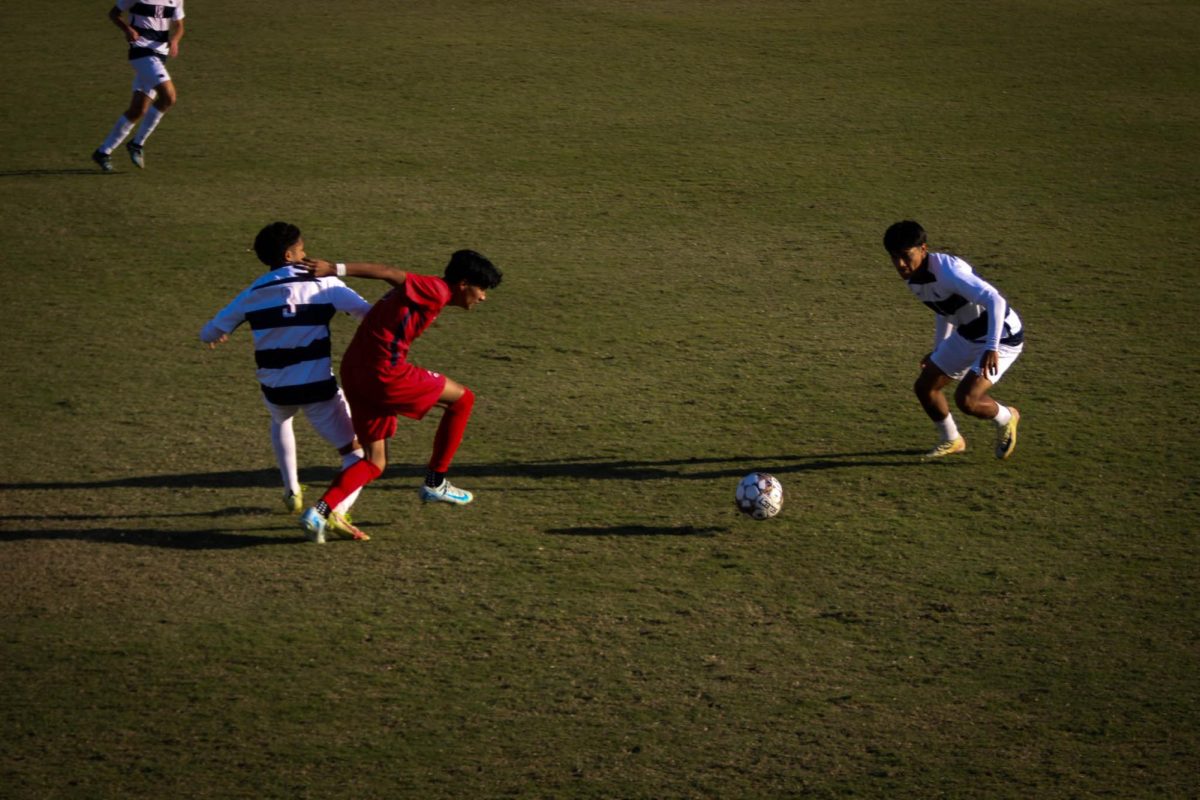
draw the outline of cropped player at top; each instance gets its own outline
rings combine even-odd
[[[302,489],[299,482],[293,419],[302,410],[318,434],[339,451],[344,469],[364,456],[354,435],[347,402],[332,373],[330,320],[340,311],[362,320],[371,305],[337,278],[315,278],[298,263],[305,255],[305,244],[298,227],[278,221],[261,229],[253,245],[258,258],[270,268],[204,326],[199,337],[212,348],[227,341],[229,334],[244,322],[249,323],[254,339],[256,370],[264,401],[271,416],[270,435],[284,484],[284,506],[295,514],[303,508]],[[330,519],[330,527],[341,534],[359,540],[369,538],[353,526],[346,513],[358,495],[352,492],[340,502]]]
[[[355,431],[366,452],[365,459],[343,470],[319,501],[301,517],[302,526],[311,539],[320,541],[331,512],[346,495],[358,490],[381,475],[387,464],[387,442],[396,432],[398,414],[420,420],[436,405],[444,409],[435,437],[425,482],[419,491],[422,500],[464,504],[471,502],[474,495],[451,484],[445,477],[462,439],[476,398],[471,390],[441,374],[408,363],[407,356],[413,341],[422,334],[447,305],[469,310],[486,299],[487,291],[499,285],[503,275],[486,257],[467,249],[453,253],[442,277],[413,274],[391,266],[369,263],[336,264],[313,258],[302,262],[317,277],[340,275],[381,279],[394,286],[367,314],[343,357],[340,371]]]
[[[109,18],[123,33],[129,46],[128,59],[134,71],[133,90],[129,107],[119,118],[105,140],[92,155],[92,160],[105,172],[112,172],[111,153],[129,134],[141,119],[141,124],[133,138],[126,146],[131,162],[140,169],[145,167],[143,148],[146,140],[155,129],[166,112],[176,103],[177,95],[176,88],[166,67],[167,58],[177,58],[184,29],[184,0],[117,0],[109,12]],[[126,11],[130,17],[128,23],[123,16]]]
[[[933,350],[920,361],[921,372],[913,388],[920,402],[941,433],[941,442],[926,457],[941,457],[965,451],[967,443],[959,433],[942,390],[953,380],[960,381],[954,396],[958,408],[969,415],[993,421],[997,427],[995,456],[1006,460],[1015,449],[1020,415],[1017,408],[1000,405],[988,393],[1022,352],[1024,337],[1021,319],[1002,295],[990,284],[978,277],[967,262],[953,255],[928,251],[926,231],[915,221],[899,221],[887,229],[883,242],[896,270],[917,298],[936,313]]]

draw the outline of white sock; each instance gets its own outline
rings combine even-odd
[[[941,435],[943,441],[952,441],[959,438],[959,433],[952,414],[948,414],[943,420],[934,423]]]
[[[1002,427],[1008,424],[1012,417],[1011,411],[1006,407],[997,403],[998,411],[993,421],[999,426]]]
[[[273,419],[270,427],[271,437],[277,461],[285,488],[293,492],[300,492],[300,486],[297,469],[296,443],[293,428],[292,419],[289,418],[280,423]]]
[[[147,111],[143,118],[140,126],[132,141],[134,145],[141,146],[158,125],[162,118],[164,113],[152,105]]]
[[[362,490],[363,486],[348,495],[333,511],[339,513],[346,513],[354,504]],[[365,453],[363,449],[359,448],[343,456],[342,465],[343,470],[365,457]]]
[[[122,114],[100,147],[99,151],[106,154],[110,154],[128,135],[133,130],[135,123]]]

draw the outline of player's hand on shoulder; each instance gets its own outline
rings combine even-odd
[[[316,278],[329,277],[336,275],[336,267],[334,263],[321,259],[317,259],[306,257],[300,261],[300,266]]]

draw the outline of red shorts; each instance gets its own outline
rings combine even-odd
[[[341,372],[343,391],[349,404],[354,430],[361,443],[390,439],[395,434],[398,414],[414,419],[421,419],[436,405],[444,390],[447,379],[444,375],[406,363],[400,372],[385,379],[372,371],[353,368],[348,362],[343,362]]]

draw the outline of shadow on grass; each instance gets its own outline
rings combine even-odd
[[[456,464],[453,468],[454,477],[499,477],[539,479],[568,478],[594,480],[703,480],[738,477],[754,470],[785,474],[824,470],[921,466],[919,450],[884,450],[850,453],[759,456],[744,455],[723,457],[653,460],[614,460],[597,457],[540,461],[507,461],[488,464]],[[279,483],[278,470],[269,469],[134,476],[92,481],[59,481],[16,483],[0,483],[0,491],[126,488],[241,488],[274,487]],[[327,485],[336,475],[333,469],[314,467],[301,470],[301,481],[312,486]],[[392,464],[386,470],[384,478],[424,478],[424,465]]]
[[[257,525],[253,527],[254,534],[215,528],[196,530],[143,529],[111,526],[94,528],[13,530],[0,528],[0,542],[27,540],[53,541],[72,540],[159,547],[190,550],[215,549],[232,549],[277,544],[291,544],[304,541],[295,523],[288,525]],[[16,522],[37,523],[87,522],[200,517],[214,519],[226,517],[284,516],[261,508],[228,507],[204,512],[151,513],[133,514],[39,514],[7,515],[0,518],[0,525]],[[298,535],[288,538],[259,535],[268,531],[286,531]]]
[[[693,536],[712,537],[726,529],[718,527],[698,527],[687,525],[669,526],[618,525],[616,526],[583,526],[547,529],[546,533],[554,535],[583,536]]]
[[[271,545],[293,544],[306,541],[299,535],[287,538],[271,537],[215,529],[180,531],[148,529],[134,530],[123,528],[96,528],[79,530],[0,530],[0,542],[26,540],[48,541],[71,540],[190,550],[233,549]],[[255,530],[286,530],[294,533],[297,529],[293,526],[267,528]]]
[[[111,178],[119,175],[131,173],[104,173],[97,167],[90,168],[69,168],[47,169],[24,169],[0,171],[0,178],[19,177],[49,177],[83,175]]]

